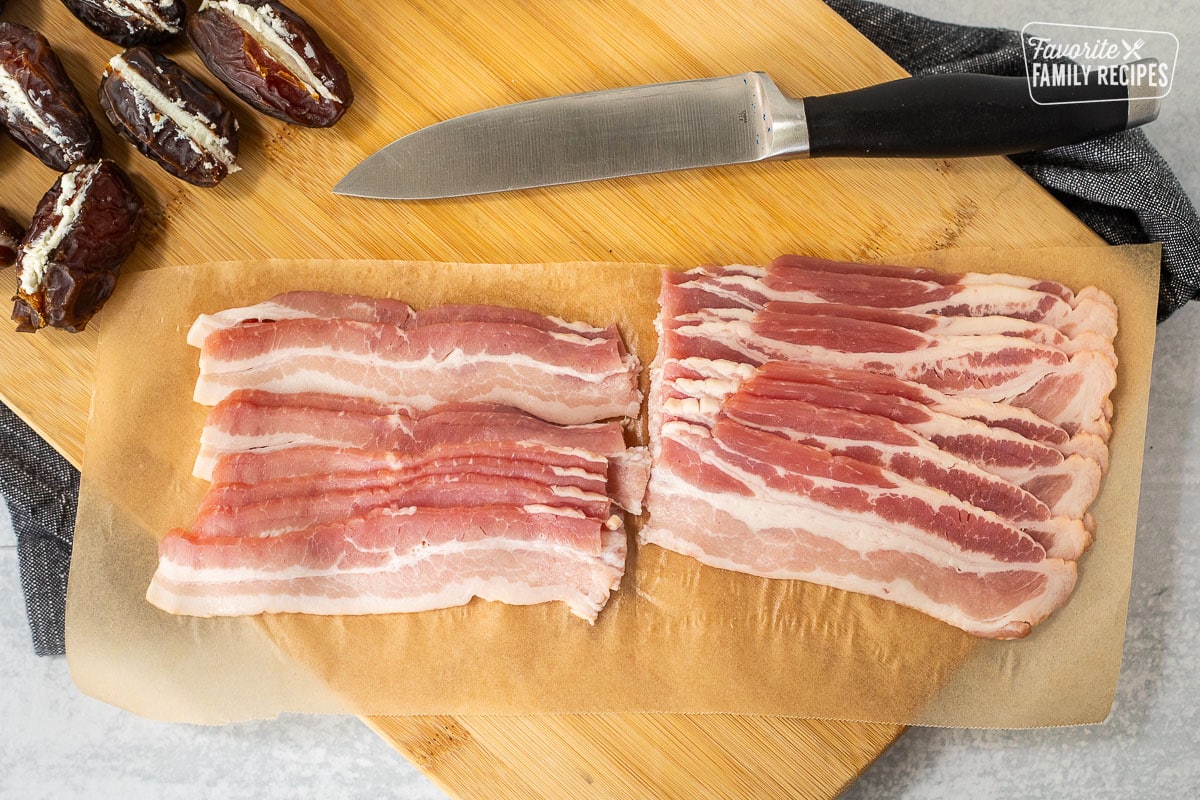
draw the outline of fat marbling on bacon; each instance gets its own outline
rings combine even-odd
[[[416,311],[398,300],[291,291],[255,305],[200,316],[187,337],[201,352],[196,400],[213,406],[204,428],[194,474],[212,483],[189,530],[174,531],[160,544],[160,565],[147,594],[150,601],[169,612],[202,616],[275,612],[350,614],[407,612],[460,605],[475,596],[517,605],[562,600],[574,613],[592,622],[624,574],[625,534],[620,509],[639,514],[650,464],[646,448],[627,448],[621,420],[640,408],[637,358],[627,351],[615,327],[600,328],[510,308],[457,304]]]
[[[245,308],[242,322],[210,331],[201,341],[200,374],[193,397],[197,402],[212,406],[239,388],[285,393],[313,392],[361,398],[383,403],[403,403],[423,412],[445,403],[487,403],[514,407],[554,423],[573,424],[637,415],[640,406],[637,359],[626,350],[615,328],[573,327],[548,317],[543,324],[531,324],[526,312],[475,306],[456,308],[452,314],[435,313],[427,320],[418,312],[401,325],[339,316],[287,315],[260,321],[273,308]],[[276,298],[267,305],[285,305],[286,298]],[[197,324],[205,329],[213,323],[204,319]]]
[[[766,577],[808,580],[901,603],[983,637],[1018,638],[1068,600],[1076,579],[1076,561],[1091,544],[1094,524],[1087,509],[1096,496],[1106,464],[1112,407],[1108,397],[1116,382],[1116,303],[1092,286],[1076,293],[1057,282],[1011,275],[956,274],[786,256],[765,267],[704,268],[664,275],[660,297],[660,349],[651,370],[650,425],[653,461],[642,540],[695,557],[706,564]]]

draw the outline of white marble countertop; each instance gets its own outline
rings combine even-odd
[[[1182,798],[1200,796],[1200,617],[1200,548],[1195,547],[1200,499],[1200,367],[1200,304],[1193,303],[1158,329],[1137,543],[1123,666],[1114,708],[1106,725],[1034,731],[976,731],[912,728],[847,791],[846,798]],[[179,800],[210,797],[267,799],[389,797],[424,800],[446,796],[355,718],[285,715],[277,720],[212,728],[150,722],[85,697],[71,683],[64,659],[33,656],[20,589],[14,537],[4,508],[0,506],[0,798],[107,798]],[[954,0],[893,0],[894,4],[942,20],[1018,28],[1033,20],[1173,31],[1181,41],[1178,78],[1159,121],[1147,130],[1195,199],[1200,199],[1200,166],[1194,146],[1200,132],[1200,5],[1153,0],[1120,6],[1097,0],[1054,2],[961,3]]]

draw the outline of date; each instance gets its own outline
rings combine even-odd
[[[97,127],[81,98],[46,39],[37,31],[17,23],[1,22],[0,27],[0,122],[15,141],[49,167],[61,171],[99,154],[101,141]]]
[[[206,187],[215,186],[229,174],[240,169],[236,164],[238,149],[238,123],[231,111],[211,89],[171,60],[139,45],[112,58],[105,69],[99,91],[100,105],[116,132],[172,175],[195,185]]]
[[[62,0],[63,4],[81,21],[94,32],[105,39],[126,47],[138,44],[163,42],[176,36],[182,32],[187,9],[182,0]]]
[[[0,208],[0,270],[14,264],[19,243],[24,234],[24,229],[4,210]]]
[[[124,171],[110,159],[81,163],[62,175],[40,202],[18,250],[16,264],[19,284],[12,317],[18,324],[17,331],[30,332],[49,326],[72,332],[81,331],[112,294],[118,279],[121,266],[136,245],[144,202]]]
[[[272,0],[204,0],[198,12],[191,16],[187,25],[188,36],[207,68],[233,92],[250,105],[263,113],[288,122],[309,127],[327,127],[336,123],[353,102],[353,92],[345,70],[314,29],[299,15],[283,4]]]

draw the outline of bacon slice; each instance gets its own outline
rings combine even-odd
[[[1115,303],[1096,289],[1074,297],[1072,303],[1055,294],[1009,283],[978,282],[949,284],[893,276],[827,272],[778,261],[767,270],[765,282],[770,289],[802,302],[818,301],[891,308],[921,313],[932,313],[950,316],[979,316],[1002,315],[1053,325],[1070,337],[1086,330],[1111,339],[1116,333]]]
[[[265,539],[205,537],[176,530],[159,544],[160,563],[147,593],[147,600],[170,613],[209,616],[273,613],[360,614],[411,612],[465,604],[475,597],[512,604],[562,601],[578,616],[592,623],[621,579],[625,557],[624,530],[607,530],[597,521],[554,507],[517,507],[500,505],[469,508],[390,508]]]
[[[1050,508],[1032,493],[944,451],[887,418],[842,409],[761,397],[747,392],[737,392],[724,403],[719,417],[797,441],[886,469],[923,486],[940,489],[976,507],[996,514],[1035,538],[1053,558],[1077,559],[1092,541],[1080,518],[1053,516]]]
[[[1025,407],[1069,432],[1082,431],[1106,437],[1110,434],[1108,397],[1117,381],[1112,362],[1092,351],[1082,351],[1068,358],[1062,351],[1015,336],[934,336],[894,326],[862,320],[785,314],[768,307],[761,312],[751,312],[748,319],[703,312],[665,334],[668,352],[684,352],[694,356],[759,364],[775,359],[825,366],[849,367],[926,385],[941,392]]]
[[[916,267],[842,262],[795,254],[784,254],[771,261],[771,266],[782,269],[795,268],[835,273],[897,278],[909,280],[926,281],[948,286],[959,285],[1008,285],[1054,295],[1073,305],[1076,296],[1070,288],[1058,282],[1003,273],[954,273]]]
[[[1117,331],[1116,307],[1111,297],[1094,287],[1086,288],[1068,302],[1056,294],[1010,283],[988,283],[985,275],[964,284],[945,285],[931,281],[865,274],[842,274],[780,264],[768,268],[735,266],[718,271],[700,269],[667,275],[664,280],[678,290],[664,297],[663,309],[668,319],[687,312],[710,308],[760,308],[771,300],[808,304],[825,303],[952,317],[1009,317],[1052,326],[1071,339],[1085,334],[1111,340]]]
[[[1116,366],[1117,360],[1112,340],[1091,331],[1085,331],[1072,338],[1050,325],[1006,316],[949,316],[834,303],[806,303],[779,301],[770,301],[765,307],[788,314],[819,316],[860,320],[891,325],[936,336],[991,336],[998,335],[1024,338],[1059,350],[1068,356],[1087,350],[1095,351],[1109,360]]]
[[[212,486],[200,504],[200,511],[216,506],[234,506],[279,497],[317,495],[322,492],[390,485],[418,477],[467,474],[538,481],[604,495],[607,490],[608,458],[586,451],[549,447],[532,442],[471,442],[449,445],[438,445],[407,456],[392,452],[316,447],[302,447],[269,454],[255,453],[235,454],[220,462]]]
[[[300,468],[324,472],[377,470],[395,454],[414,454],[444,445],[491,442],[484,451],[497,456],[526,444],[581,450],[604,456],[608,461],[609,493],[622,508],[639,515],[649,471],[649,460],[644,448],[626,448],[622,428],[618,422],[600,422],[568,426],[556,425],[513,408],[474,404],[448,405],[423,413],[406,406],[321,394],[279,394],[244,389],[230,395],[212,408],[201,437],[201,448],[192,474],[216,482],[247,482],[266,479],[265,474],[296,477]],[[246,471],[239,477],[231,477],[230,470]],[[251,467],[259,477],[249,478]],[[217,474],[224,463],[226,472]]]
[[[712,430],[670,421],[663,426],[662,454],[652,474],[648,501],[653,514],[640,539],[692,556],[708,564],[767,577],[810,580],[899,602],[984,637],[1020,638],[1066,600],[1076,581],[1074,562],[1046,557],[1043,549],[1027,535],[991,515],[970,508],[946,494],[910,484],[883,470],[723,421]]]
[[[240,389],[219,402],[210,412],[201,436],[202,449],[193,474],[209,480],[215,459],[232,452],[263,451],[305,445],[413,452],[436,445],[472,441],[531,441],[554,446],[580,448],[607,455],[624,450],[623,432],[618,422],[603,422],[566,426],[554,424],[514,408],[482,404],[449,404],[424,413],[405,405],[377,403],[356,398],[316,393],[286,394]]]
[[[666,364],[658,379],[665,384],[657,394],[661,420],[670,416],[691,420],[715,414],[735,393],[874,415],[908,429],[929,444],[984,471],[1019,486],[1046,504],[1053,515],[1085,521],[1085,512],[1098,493],[1103,470],[1107,464],[1107,447],[1097,439],[1095,457],[1071,451],[1080,443],[1080,435],[1058,447],[1016,433],[1010,429],[940,411],[936,402],[928,406],[908,398],[913,396],[933,400],[919,391],[906,396],[870,391],[887,385],[855,371],[770,362],[757,369],[744,365],[693,358]],[[994,419],[1005,422],[1009,413],[992,408]],[[914,385],[897,381],[894,387],[899,393]],[[982,404],[955,405],[961,413]],[[1072,534],[1073,548],[1087,544]]]
[[[283,393],[316,392],[362,398],[384,403],[404,403],[422,411],[447,403],[489,403],[516,407],[552,422],[571,424],[635,415],[640,405],[636,359],[623,351],[617,340],[558,334],[519,324],[478,322],[437,324],[407,329],[341,319],[300,318],[266,323],[249,322],[209,334],[203,341],[195,400],[212,406],[237,389],[255,389]]]
[[[300,318],[345,319],[361,322],[387,324],[407,328],[414,322],[415,312],[403,301],[363,296],[306,291],[295,291],[277,295],[269,300],[250,306],[225,310],[211,315],[202,314],[188,331],[187,342],[198,349],[210,334],[250,322],[260,322]]]

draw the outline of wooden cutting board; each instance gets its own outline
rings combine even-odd
[[[1099,239],[1007,160],[789,162],[725,168],[459,200],[404,204],[336,198],[328,190],[352,165],[400,135],[454,115],[542,96],[652,82],[716,76],[757,69],[769,72],[786,92],[799,96],[844,90],[904,76],[904,72],[819,1],[686,3],[667,0],[508,0],[500,1],[294,0],[343,60],[355,84],[357,103],[337,127],[323,132],[285,126],[231,100],[241,121],[242,171],[212,191],[193,188],[170,178],[105,129],[105,152],[128,169],[148,201],[148,225],[128,271],[195,262],[271,257],[359,257],[491,262],[599,260],[669,263],[759,263],[788,250],[855,260],[955,246],[1100,245]],[[372,718],[366,722],[450,794],[466,798],[827,797],[835,795],[903,730],[896,726],[736,716],[614,715],[504,718]],[[76,465],[82,458],[99,317],[84,334],[0,332],[0,396]],[[48,35],[99,120],[95,92],[104,62],[120,49],[92,35],[55,1],[15,3],[4,18],[30,24]],[[0,141],[0,203],[24,223],[56,176],[6,139]],[[182,41],[163,50],[200,76],[207,73]]]

